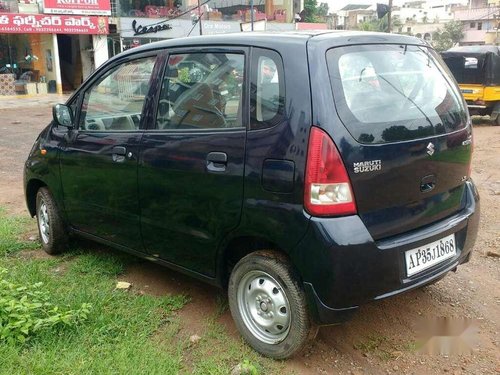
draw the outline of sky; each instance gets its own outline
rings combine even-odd
[[[357,1],[353,0],[327,0],[326,2],[328,3],[330,12],[339,10],[345,6],[345,5],[352,4],[374,4],[378,1],[362,0]],[[388,4],[388,0],[380,0],[379,3],[383,3]],[[318,0],[318,4],[322,2],[324,2],[324,0]],[[397,0],[393,0],[393,3],[397,3]]]
[[[381,0],[377,1],[369,0],[358,0],[360,1],[352,0],[326,0],[329,6],[329,11],[332,12],[336,11],[342,8],[348,4],[374,4],[379,3],[388,4],[388,0]],[[393,5],[400,5],[409,0],[393,0]],[[436,0],[431,0],[428,2],[435,3],[439,3],[446,2],[448,1]],[[467,3],[467,0],[455,0],[452,2],[461,2],[465,4]],[[326,1],[324,0],[318,0],[318,4]]]

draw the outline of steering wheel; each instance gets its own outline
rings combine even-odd
[[[100,120],[102,119],[94,119],[90,122],[86,121],[85,129],[87,130],[94,131],[104,131],[105,129],[104,123]]]

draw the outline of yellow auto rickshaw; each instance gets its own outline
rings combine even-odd
[[[479,45],[475,46],[463,46],[451,48],[441,54],[445,62],[453,74],[467,103],[471,115],[489,115],[493,124],[500,125],[500,50],[498,46],[488,45]]]

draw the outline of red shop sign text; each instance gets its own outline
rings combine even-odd
[[[111,11],[110,0],[44,0],[44,13],[57,14],[104,15],[111,15]]]
[[[70,16],[48,15],[7,14],[0,14],[0,33],[20,33],[43,34],[109,34],[108,17],[88,16]]]

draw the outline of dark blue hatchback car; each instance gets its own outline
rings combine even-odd
[[[363,303],[391,296],[434,282],[470,259],[479,221],[479,197],[470,176],[472,145],[472,125],[458,87],[436,52],[420,39],[398,35],[352,32],[275,34],[255,33],[170,40],[136,48],[116,56],[95,72],[65,104],[54,107],[54,120],[38,137],[25,166],[25,191],[29,212],[38,219],[41,243],[51,255],[63,251],[70,234],[86,237],[151,260],[228,289],[231,313],[242,335],[255,350],[274,358],[286,358],[301,350],[319,325],[343,322]]]

